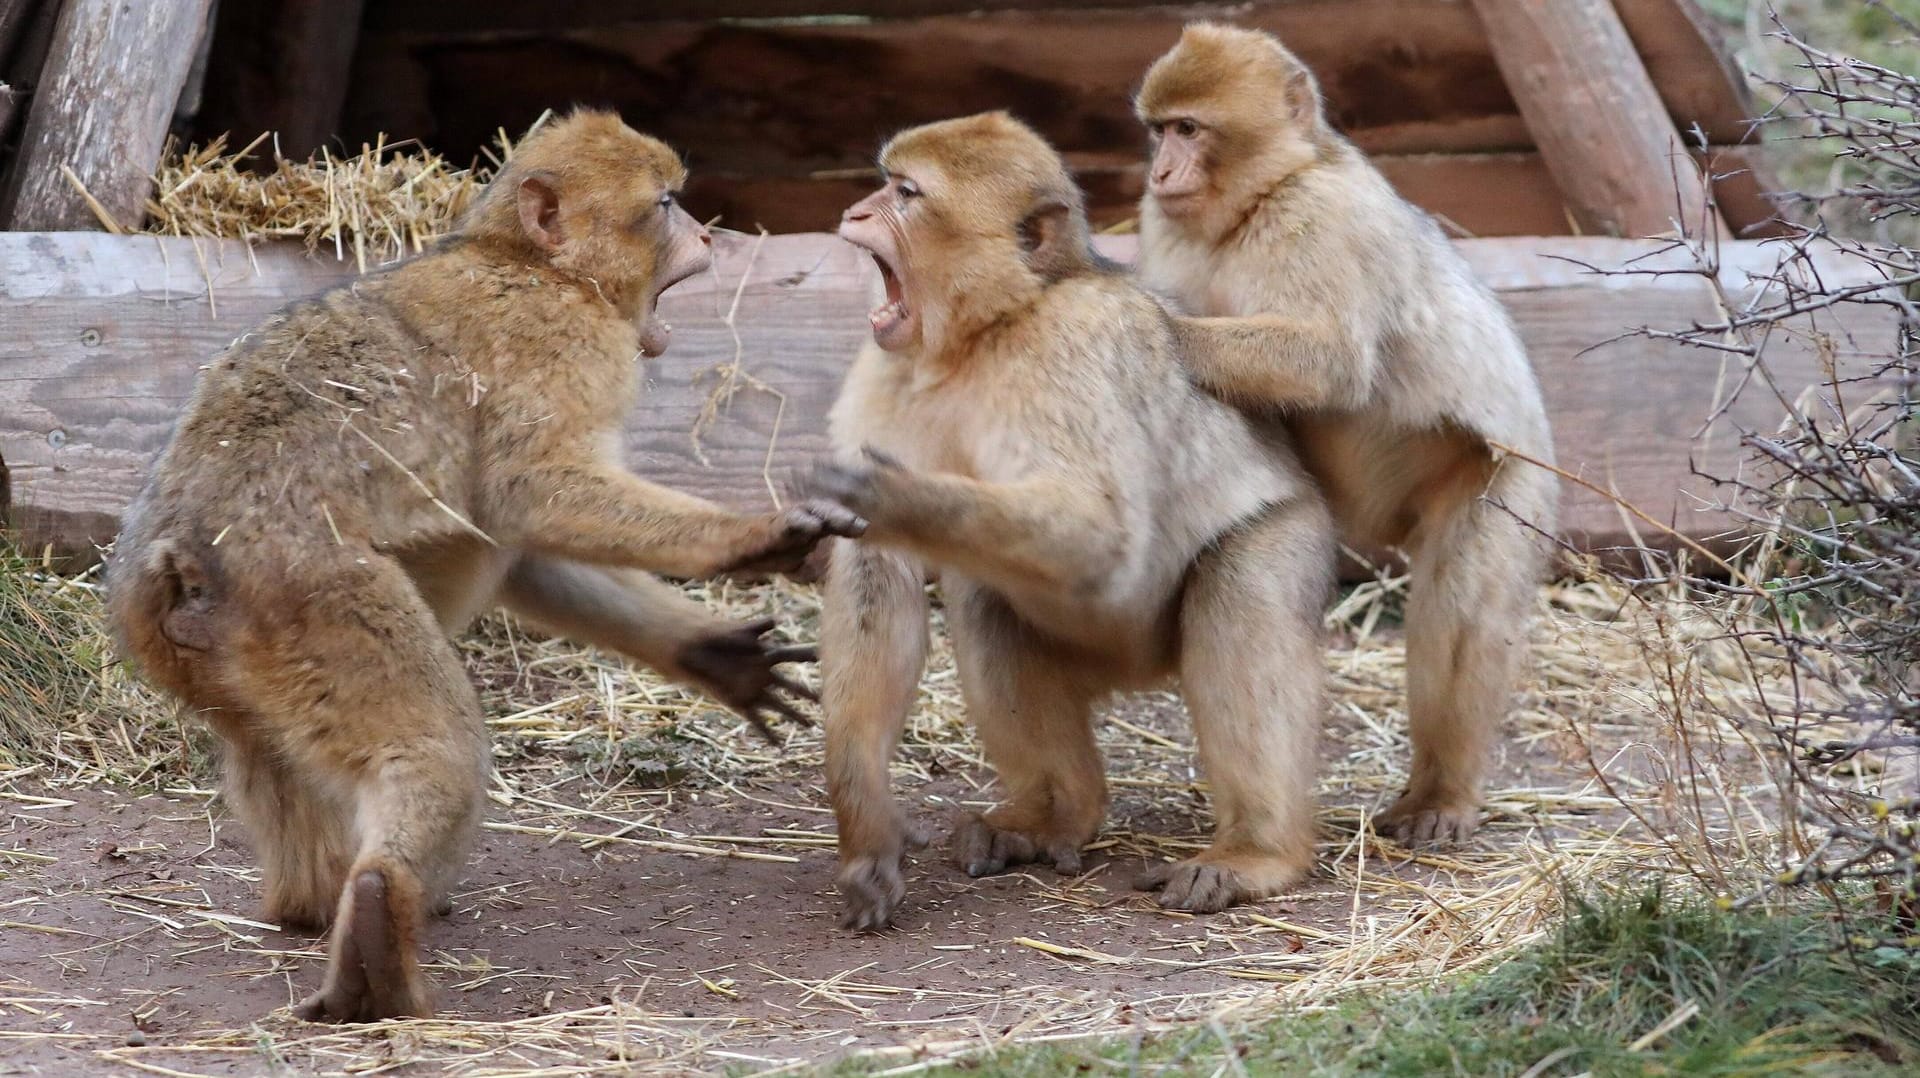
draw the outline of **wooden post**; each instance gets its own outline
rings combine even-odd
[[[264,131],[276,132],[281,153],[292,160],[306,159],[335,133],[348,86],[364,0],[251,0],[223,3],[216,16],[216,38],[220,46],[211,59],[196,129],[207,139],[227,132],[231,145],[243,145]]]
[[[210,0],[67,0],[57,22],[46,68],[33,97],[19,151],[0,202],[0,220],[14,230],[58,231],[99,228],[101,221],[65,173],[70,171],[112,219],[129,228],[140,225],[152,175],[207,17]]]
[[[1612,3],[1606,0],[1472,0],[1487,32],[1496,62],[1549,169],[1562,190],[1581,230],[1606,235],[1638,237],[1672,234],[1677,217],[1689,233],[1724,229],[1717,213],[1703,220],[1707,191]]]

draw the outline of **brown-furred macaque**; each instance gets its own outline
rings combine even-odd
[[[230,800],[252,833],[264,870],[266,917],[286,925],[333,927],[324,986],[294,1010],[303,1017],[359,1021],[430,1012],[416,951],[424,913],[442,907],[480,823],[490,750],[481,710],[449,635],[496,601],[548,628],[621,653],[709,691],[760,725],[766,712],[797,713],[775,690],[806,694],[775,667],[810,652],[763,645],[770,623],[720,620],[643,571],[686,577],[790,570],[823,538],[858,534],[864,523],[840,506],[818,501],[767,516],[746,516],[642,480],[620,465],[617,432],[638,386],[638,357],[662,352],[670,332],[655,312],[660,293],[710,264],[710,235],[674,201],[686,173],[674,152],[607,113],[580,112],[532,132],[453,235],[429,253],[288,308],[236,342],[204,370],[188,408],[127,518],[109,567],[108,607],[123,653],[207,720],[223,739]]]
[[[1112,691],[1179,676],[1212,792],[1218,826],[1206,851],[1146,875],[1164,906],[1206,912],[1273,894],[1300,880],[1312,867],[1313,785],[1324,692],[1321,616],[1333,573],[1332,521],[1285,439],[1190,385],[1181,341],[1209,347],[1205,332],[1186,333],[1160,303],[1092,253],[1082,197],[1054,149],[1006,113],[989,113],[905,130],[881,150],[882,188],[845,212],[839,235],[873,255],[886,296],[870,316],[873,339],[852,366],[829,422],[838,457],[815,474],[815,486],[871,522],[864,540],[835,542],[824,596],[821,647],[828,789],[838,823],[845,925],[866,930],[888,925],[904,896],[902,857],[916,837],[889,790],[888,766],[923,672],[929,617],[925,580],[938,573],[968,712],[1008,801],[955,827],[951,852],[974,877],[1035,860],[1075,874],[1109,804],[1091,708]]]
[[[1402,199],[1358,150],[1328,127],[1315,81],[1305,65],[1266,33],[1195,23],[1147,73],[1135,105],[1154,142],[1140,218],[1139,279],[1192,314],[1223,317],[1208,330],[1239,345],[1195,351],[1188,358],[1201,385],[1257,415],[1282,417],[1350,542],[1401,546],[1410,553],[1411,587],[1406,617],[1412,764],[1408,788],[1376,821],[1383,831],[1409,843],[1465,839],[1476,828],[1487,759],[1514,690],[1558,497],[1553,473],[1495,450],[1498,443],[1545,463],[1553,460],[1549,427],[1535,375],[1508,315],[1428,217]]]

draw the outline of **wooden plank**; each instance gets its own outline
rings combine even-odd
[[[361,46],[370,66],[356,72],[342,131],[351,145],[374,138],[387,116],[431,113],[430,129],[383,129],[427,141],[461,159],[491,142],[497,128],[522,129],[544,109],[577,101],[612,106],[688,153],[697,170],[780,176],[867,164],[879,143],[898,128],[967,112],[1006,107],[1025,117],[1066,152],[1106,153],[1143,144],[1129,96],[1147,66],[1174,43],[1188,18],[1213,16],[1276,32],[1316,69],[1336,120],[1370,152],[1494,152],[1528,147],[1528,135],[1471,10],[1456,0],[1267,0],[1230,7],[1200,5],[1016,11],[910,19],[728,22],[700,19],[592,24],[566,32],[502,32],[479,20],[430,34],[379,28],[384,4],[371,7]],[[417,64],[417,75],[392,83],[370,65],[377,56],[386,71],[401,70],[396,53]]]
[[[262,132],[275,132],[281,154],[296,161],[309,157],[335,134],[345,98],[364,0],[255,0],[220,5],[215,20],[214,43],[197,124],[202,133],[230,133],[230,145],[243,145]]]
[[[1473,0],[1492,44],[1494,57],[1546,162],[1584,231],[1617,236],[1654,236],[1673,232],[1677,215],[1688,230],[1719,228],[1717,214],[1706,214],[1705,184],[1682,156],[1686,150],[1610,0],[1559,0],[1551,5],[1528,0]]]
[[[853,186],[841,178],[810,191],[805,179],[865,169],[880,141],[903,126],[970,111],[1006,106],[1027,119],[1071,157],[1120,157],[1131,170],[1140,136],[1129,109],[1129,95],[1145,67],[1174,41],[1184,20],[1209,15],[1275,31],[1317,71],[1336,122],[1420,204],[1455,221],[1471,235],[1557,234],[1573,231],[1558,184],[1531,156],[1533,140],[1497,66],[1480,20],[1464,0],[1268,0],[1232,6],[1145,4],[997,4],[980,13],[962,5],[825,3],[810,6],[851,19],[765,18],[809,9],[775,2],[714,7],[715,18],[696,18],[705,6],[595,4],[577,10],[507,5],[478,9],[384,3],[369,10],[342,132],[353,146],[384,132],[420,137],[460,160],[491,142],[498,128],[520,129],[548,106],[580,101],[612,106],[681,150],[694,165],[696,194],[728,222],[780,232],[826,227]],[[1709,32],[1686,17],[1685,0],[1621,0],[1676,125],[1703,128],[1718,145],[1742,140],[1750,104]],[[1098,222],[1130,217],[1138,173],[1089,169],[1080,171]],[[1744,229],[1769,216],[1749,176],[1741,197],[1724,203],[1735,226]],[[1458,164],[1427,156],[1475,154]],[[761,16],[720,23],[725,14]]]
[[[27,543],[70,554],[107,539],[184,402],[200,363],[286,300],[348,278],[351,268],[275,244],[250,253],[239,243],[76,234],[0,234],[0,463],[11,476],[14,524]],[[685,283],[667,296],[662,311],[676,327],[673,351],[649,364],[647,395],[632,414],[625,441],[629,462],[644,475],[742,507],[765,506],[775,488],[825,448],[824,418],[846,363],[864,338],[873,280],[871,262],[825,234],[758,237],[720,233],[716,271]],[[1631,241],[1568,238],[1463,240],[1458,247],[1513,311],[1545,387],[1562,465],[1605,485],[1691,535],[1710,536],[1729,526],[1725,514],[1699,511],[1712,489],[1690,471],[1730,474],[1741,459],[1738,431],[1773,429],[1779,407],[1755,391],[1742,395],[1704,434],[1694,434],[1733,379],[1717,354],[1639,340],[1599,343],[1637,325],[1682,326],[1715,316],[1707,284],[1688,277],[1596,277],[1579,264],[1623,265],[1651,248]],[[1587,549],[1620,544],[1630,533],[1614,503],[1569,485],[1563,502],[1566,531]],[[1822,316],[1820,326],[1859,334],[1836,345],[1843,362],[1857,348],[1892,346],[1891,322],[1845,311]],[[1820,356],[1805,342],[1773,352],[1773,375],[1792,392],[1821,380]],[[1773,264],[1765,244],[1732,241],[1725,246],[1726,285],[1738,295],[1747,273]],[[737,358],[748,376],[696,445],[693,433],[718,384],[713,373]],[[1822,270],[1832,282],[1869,279],[1857,267],[1837,260]],[[1132,237],[1101,237],[1101,247],[1116,257],[1131,258]],[[739,291],[738,347],[724,316]],[[1670,257],[1638,262],[1642,269],[1680,265]]]
[[[1380,155],[1373,160],[1404,197],[1441,218],[1459,235],[1487,236],[1560,234],[1570,232],[1570,221],[1557,186],[1537,154],[1435,155]],[[723,225],[743,230],[781,233],[831,229],[844,208],[868,194],[875,182],[871,168],[826,171],[812,176],[769,176],[696,170],[689,184],[685,203],[703,220],[718,219]],[[1136,156],[1128,155],[1068,155],[1078,182],[1086,194],[1089,216],[1097,229],[1135,219],[1144,181],[1144,165]]]
[[[65,175],[69,170],[114,220],[133,228],[144,220],[150,178],[207,21],[210,0],[66,0],[55,26],[47,70],[33,97],[19,151],[0,201],[0,219],[16,231],[99,228],[98,218]]]
[[[1538,153],[1374,155],[1372,160],[1403,197],[1438,217],[1455,237],[1573,235],[1575,222],[1558,185]],[[689,185],[686,203],[700,218],[747,231],[794,232],[830,229],[844,208],[869,192],[874,181],[870,168],[853,168],[806,175],[773,176],[696,170]],[[1067,159],[1087,197],[1089,217],[1098,229],[1120,224],[1135,218],[1145,172],[1138,155],[1124,154],[1070,154]],[[1753,168],[1761,147],[1715,147],[1704,158],[1717,178],[1713,186],[1724,213],[1746,239],[1779,234],[1777,228],[1767,224],[1775,213]]]
[[[756,34],[808,51],[828,84],[868,75],[863,98],[849,102],[855,110],[894,108],[902,113],[889,128],[936,117],[911,113],[923,99],[910,64],[886,73],[873,68],[873,43],[925,41],[928,27],[946,38],[938,56],[965,49],[976,72],[1049,80],[1048,68],[1029,69],[1016,49],[1011,69],[999,53],[971,48],[972,42],[1017,27],[1040,55],[1073,65],[1104,62],[1109,74],[1097,92],[1122,97],[1150,60],[1176,37],[1179,24],[1197,18],[1222,19],[1275,30],[1318,71],[1338,117],[1371,149],[1383,152],[1499,151],[1529,145],[1496,69],[1483,28],[1461,0],[1260,0],[1237,4],[1102,0],[568,0],[533,5],[510,0],[451,5],[434,0],[384,0],[370,8],[364,23],[368,42],[442,53],[474,47],[506,52],[564,38],[576,68],[512,65],[492,79],[498,96],[549,104],[584,95],[616,102],[637,93],[621,68],[635,41],[681,35],[690,29]],[[1743,142],[1752,106],[1744,84],[1709,23],[1688,0],[1618,0],[1619,11],[1679,129],[1700,125],[1715,144]],[[751,65],[729,69],[701,93],[680,95],[675,107],[737,97],[763,76]],[[441,104],[478,116],[483,142],[499,108],[460,105],[466,98],[444,94]],[[788,105],[777,99],[760,104],[768,128],[779,128]],[[1116,25],[1153,39],[1141,47],[1124,45],[1111,36]],[[381,103],[386,88],[359,80],[367,103]],[[671,67],[649,69],[654,82],[676,79]],[[556,98],[537,92],[551,83],[571,91]],[[821,46],[847,42],[844,52]],[[457,62],[443,55],[436,67]]]

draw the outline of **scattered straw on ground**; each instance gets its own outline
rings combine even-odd
[[[1006,1043],[1098,1035],[1263,1011],[1325,1007],[1343,992],[1412,987],[1489,965],[1548,931],[1566,889],[1629,875],[1693,875],[1738,891],[1752,882],[1741,873],[1782,842],[1776,798],[1737,726],[1701,715],[1737,716],[1786,683],[1784,668],[1749,677],[1728,642],[1681,603],[1636,603],[1608,584],[1564,585],[1543,591],[1531,677],[1511,721],[1483,835],[1463,850],[1411,856],[1363,827],[1405,779],[1403,653],[1396,624],[1401,579],[1355,588],[1330,615],[1332,700],[1322,784],[1321,874],[1297,895],[1202,920],[1159,913],[1105,867],[1184,855],[1202,846],[1211,822],[1177,697],[1151,692],[1118,702],[1100,729],[1116,800],[1095,868],[1078,880],[1029,871],[1015,896],[1020,917],[977,914],[987,894],[930,855],[915,862],[915,895],[942,895],[939,918],[914,930],[858,943],[911,972],[852,959],[826,975],[769,951],[678,973],[643,963],[627,975],[577,954],[542,970],[502,966],[488,953],[437,952],[431,971],[451,1017],[349,1030],[300,1024],[280,1012],[225,1027],[204,1021],[159,1043],[131,1046],[72,1022],[111,1004],[83,971],[119,952],[254,955],[262,973],[310,987],[319,977],[321,950],[264,935],[249,906],[216,903],[212,883],[163,874],[143,892],[85,893],[122,917],[122,924],[65,928],[55,922],[64,871],[23,846],[0,850],[16,884],[0,891],[0,920],[46,933],[48,961],[15,967],[0,985],[0,1037],[65,1036],[93,1059],[165,1074],[196,1074],[263,1053],[297,1068],[364,1070],[409,1064],[467,1074],[677,1073],[791,1067],[852,1052],[905,1071]],[[819,731],[795,728],[784,750],[769,750],[731,716],[620,662],[491,620],[465,644],[497,743],[490,834],[576,849],[588,872],[606,856],[667,857],[724,868],[720,890],[759,864],[799,873],[825,892],[834,842],[820,787]],[[211,799],[205,748],[148,694],[111,680],[83,717],[52,723],[9,759],[0,792],[24,817],[100,781],[165,787],[205,808],[204,845],[214,849],[223,817]],[[967,730],[949,653],[937,647],[894,774],[907,805],[991,803],[990,774]],[[814,636],[818,600],[808,588],[719,586],[694,592],[734,614],[776,613],[794,638]],[[532,1015],[484,1022],[456,1017],[489,991],[611,977],[590,1002],[548,992]],[[810,952],[852,955],[823,898],[775,904],[776,915],[803,919]],[[988,959],[1019,964],[1019,991],[985,980]],[[483,909],[517,909],[509,888],[460,896]],[[644,942],[694,906],[621,929]],[[257,885],[251,867],[232,867],[220,885],[238,895]],[[758,823],[773,804],[786,822]],[[705,825],[685,825],[696,802]]]

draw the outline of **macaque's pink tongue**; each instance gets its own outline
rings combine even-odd
[[[671,341],[671,327],[655,313],[649,315],[640,330],[640,340],[642,353],[648,357],[657,357],[666,351]]]

